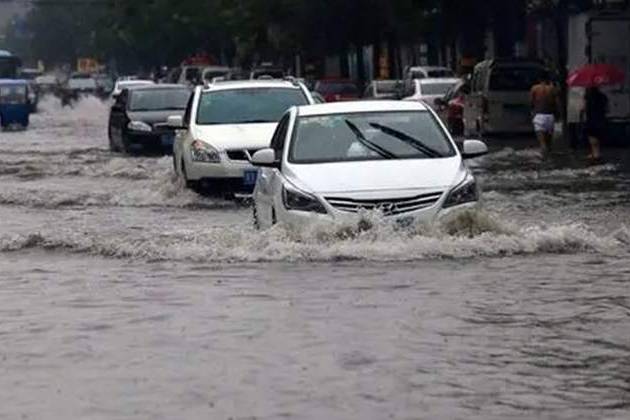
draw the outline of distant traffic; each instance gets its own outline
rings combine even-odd
[[[414,66],[404,70],[402,79],[374,80],[363,86],[350,79],[332,78],[309,80],[292,77],[282,67],[271,64],[258,65],[248,70],[188,61],[176,67],[149,74],[121,75],[115,77],[98,66],[79,67],[73,72],[43,72],[36,69],[19,69],[19,60],[13,59],[15,79],[0,81],[0,107],[3,129],[24,129],[42,97],[53,94],[68,108],[88,95],[110,103],[108,134],[110,152],[134,156],[144,153],[163,153],[172,155],[174,175],[188,188],[198,193],[226,197],[253,196],[253,219],[255,226],[268,227],[278,222],[299,223],[315,220],[344,220],[371,210],[405,225],[416,220],[432,221],[479,204],[479,189],[472,174],[462,160],[486,154],[487,147],[478,140],[462,141],[461,136],[481,136],[495,131],[530,130],[528,102],[529,86],[546,70],[542,64],[520,60],[491,60],[478,64],[470,76],[460,79],[449,68]]]

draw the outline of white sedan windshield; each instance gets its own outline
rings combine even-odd
[[[430,112],[422,112],[385,112],[327,115],[300,118],[291,147],[289,160],[293,163],[316,163],[396,159],[429,159],[455,156],[455,151],[450,141]]]

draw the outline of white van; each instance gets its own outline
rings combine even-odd
[[[489,60],[479,63],[474,69],[471,81],[471,93],[466,97],[464,112],[464,127],[466,136],[475,134],[479,135],[505,133],[526,133],[533,132],[530,99],[530,93],[532,86],[536,84],[540,78],[549,72],[541,62],[516,59],[506,59],[504,60]]]

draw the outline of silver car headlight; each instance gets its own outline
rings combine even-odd
[[[448,208],[460,205],[479,201],[479,190],[475,179],[472,175],[468,175],[463,182],[451,190],[442,208]]]
[[[196,140],[192,142],[190,151],[191,155],[191,160],[195,162],[212,163],[220,163],[221,159],[220,154],[216,149],[209,145],[201,141]]]
[[[285,185],[282,192],[284,205],[287,210],[291,210],[324,214],[328,214],[322,203],[314,196]]]
[[[130,123],[129,121],[127,128],[130,130],[140,132],[150,132],[152,131],[152,127],[148,124],[144,122],[140,121],[131,121]]]

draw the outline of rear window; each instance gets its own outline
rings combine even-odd
[[[230,72],[226,71],[222,71],[216,70],[218,71],[206,71],[204,74],[204,80],[209,82],[218,77],[223,77],[225,76]]]
[[[541,77],[546,75],[547,73],[544,69],[529,67],[504,67],[493,69],[491,74],[489,88],[495,91],[529,91],[537,82]]]
[[[284,113],[293,106],[305,105],[309,102],[300,89],[290,88],[251,88],[249,89],[235,89],[215,91],[203,93],[200,99],[197,114],[197,124],[203,125],[226,124],[272,123],[278,122]]]
[[[201,73],[199,68],[187,68],[185,72],[185,77],[186,81],[191,82],[195,82],[201,79]]]
[[[438,78],[453,77],[455,76],[453,71],[446,69],[439,69],[437,70],[431,70],[427,72],[429,78]]]
[[[421,83],[421,95],[445,95],[456,83]]]
[[[156,111],[179,110],[185,109],[191,92],[186,89],[149,89],[143,90],[130,91],[131,95],[129,103],[129,110],[138,112],[145,111]]]
[[[324,95],[336,94],[349,95],[358,95],[358,90],[357,86],[353,83],[349,82],[319,82],[316,87],[316,91]]]
[[[257,79],[261,77],[269,77],[275,79],[280,79],[284,78],[284,71],[279,69],[265,69],[261,70],[256,70],[252,72],[252,79]]]
[[[378,94],[395,94],[402,85],[402,82],[392,81],[379,81],[374,83]]]

